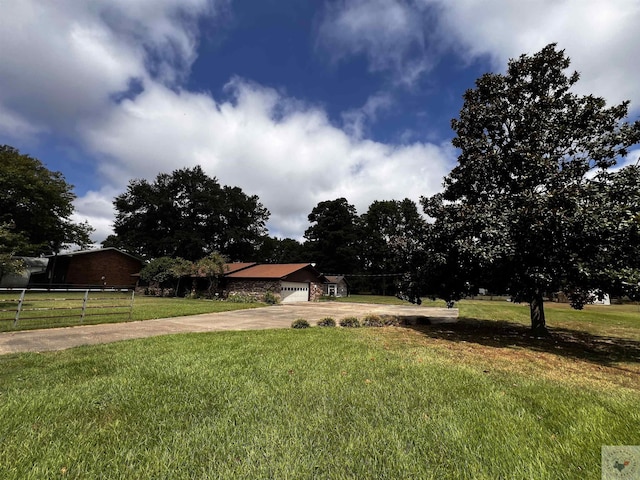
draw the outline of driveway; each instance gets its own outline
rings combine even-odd
[[[133,322],[81,326],[0,333],[0,355],[21,352],[36,352],[62,350],[78,346],[98,344],[177,333],[235,330],[250,330],[280,328],[289,328],[292,321],[298,318],[304,318],[312,324],[325,317],[332,317],[337,320],[347,316],[356,316],[361,318],[368,314],[387,315],[394,315],[410,321],[417,318],[428,318],[433,322],[449,322],[457,320],[459,310],[442,308],[334,302],[306,302],[271,306],[262,308]]]

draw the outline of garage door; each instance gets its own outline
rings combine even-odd
[[[305,302],[309,300],[309,283],[285,282],[281,282],[281,297],[283,303],[294,302]]]

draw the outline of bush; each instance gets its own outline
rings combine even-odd
[[[336,326],[336,322],[333,318],[329,317],[325,317],[317,322],[317,326],[322,327],[334,327]]]
[[[359,321],[358,318],[354,317],[346,317],[342,319],[341,319],[339,323],[341,327],[353,328],[357,328],[361,326]]]
[[[398,317],[397,316],[389,315],[385,315],[381,317],[381,318],[383,322],[384,326],[398,326],[400,325],[400,321]]]
[[[279,303],[279,299],[274,293],[270,292],[266,292],[263,298],[263,302],[269,305],[274,305],[278,303]]]
[[[292,322],[291,327],[292,328],[296,329],[300,329],[309,328],[310,326],[309,322],[305,319],[299,318]]]
[[[227,297],[227,301],[233,303],[255,303],[256,299],[252,296],[247,294],[233,293],[235,294],[231,294]]]
[[[365,327],[381,327],[385,326],[385,324],[383,320],[380,316],[373,314],[368,314],[363,320],[362,325]]]

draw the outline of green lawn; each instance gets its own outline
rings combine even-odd
[[[129,316],[130,294],[105,294],[91,293],[92,297],[105,298],[88,304],[93,306],[108,305],[119,305],[119,308],[97,308],[87,312],[100,315],[85,317],[81,324],[111,323],[162,318],[254,308],[265,305],[261,303],[239,303],[201,299],[149,297],[145,296],[135,296],[131,317]],[[27,294],[24,305],[24,309],[43,308],[66,308],[71,310],[37,311],[24,311],[22,317],[35,316],[55,316],[55,318],[41,318],[30,320],[21,319],[15,327],[13,321],[19,293],[0,293],[0,309],[5,310],[0,312],[0,332],[79,325],[83,293],[73,292],[60,292],[52,293],[46,292]]]
[[[50,353],[0,356],[0,479],[79,478],[253,478],[588,479],[600,478],[600,445],[640,444],[640,342],[632,339],[640,329],[640,314],[631,309],[573,311],[552,307],[547,310],[555,325],[552,339],[539,340],[527,337],[527,306],[493,302],[460,302],[462,321],[453,325],[398,328],[280,330],[174,335]],[[614,312],[610,320],[620,323],[625,335],[601,337],[589,329],[606,329],[607,312]]]

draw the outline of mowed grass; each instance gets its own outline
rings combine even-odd
[[[0,356],[0,479],[76,478],[258,478],[583,479],[599,479],[601,445],[640,444],[640,375],[637,342],[621,338],[633,348],[620,354],[613,345],[592,351],[601,338],[581,329],[574,344],[565,345],[561,332],[546,340],[530,339],[520,321],[504,315],[517,314],[518,305],[482,305],[471,308],[504,308],[501,321],[468,318],[455,325],[398,328],[275,330],[166,336],[52,353]]]
[[[104,323],[114,323],[229,311],[265,306],[261,303],[239,303],[201,299],[152,297],[146,296],[135,296],[132,311],[130,307],[130,293],[111,293],[91,292],[86,317],[81,321],[82,299],[85,293],[77,292],[47,292],[27,293],[19,322],[14,326],[15,310],[18,304],[19,292],[0,293],[0,313],[0,332],[7,331],[24,330]],[[29,319],[27,317],[41,317]]]
[[[528,335],[529,307],[506,302],[464,301],[458,304],[461,320],[455,324],[399,328],[277,330],[175,335],[49,353],[0,356],[0,478],[261,478],[600,479],[600,446],[640,444],[640,315],[637,306],[588,307],[582,312],[557,304],[545,305],[552,337],[539,340]],[[158,316],[172,316],[180,299],[149,299],[166,308]],[[376,301],[372,296],[357,301]]]

